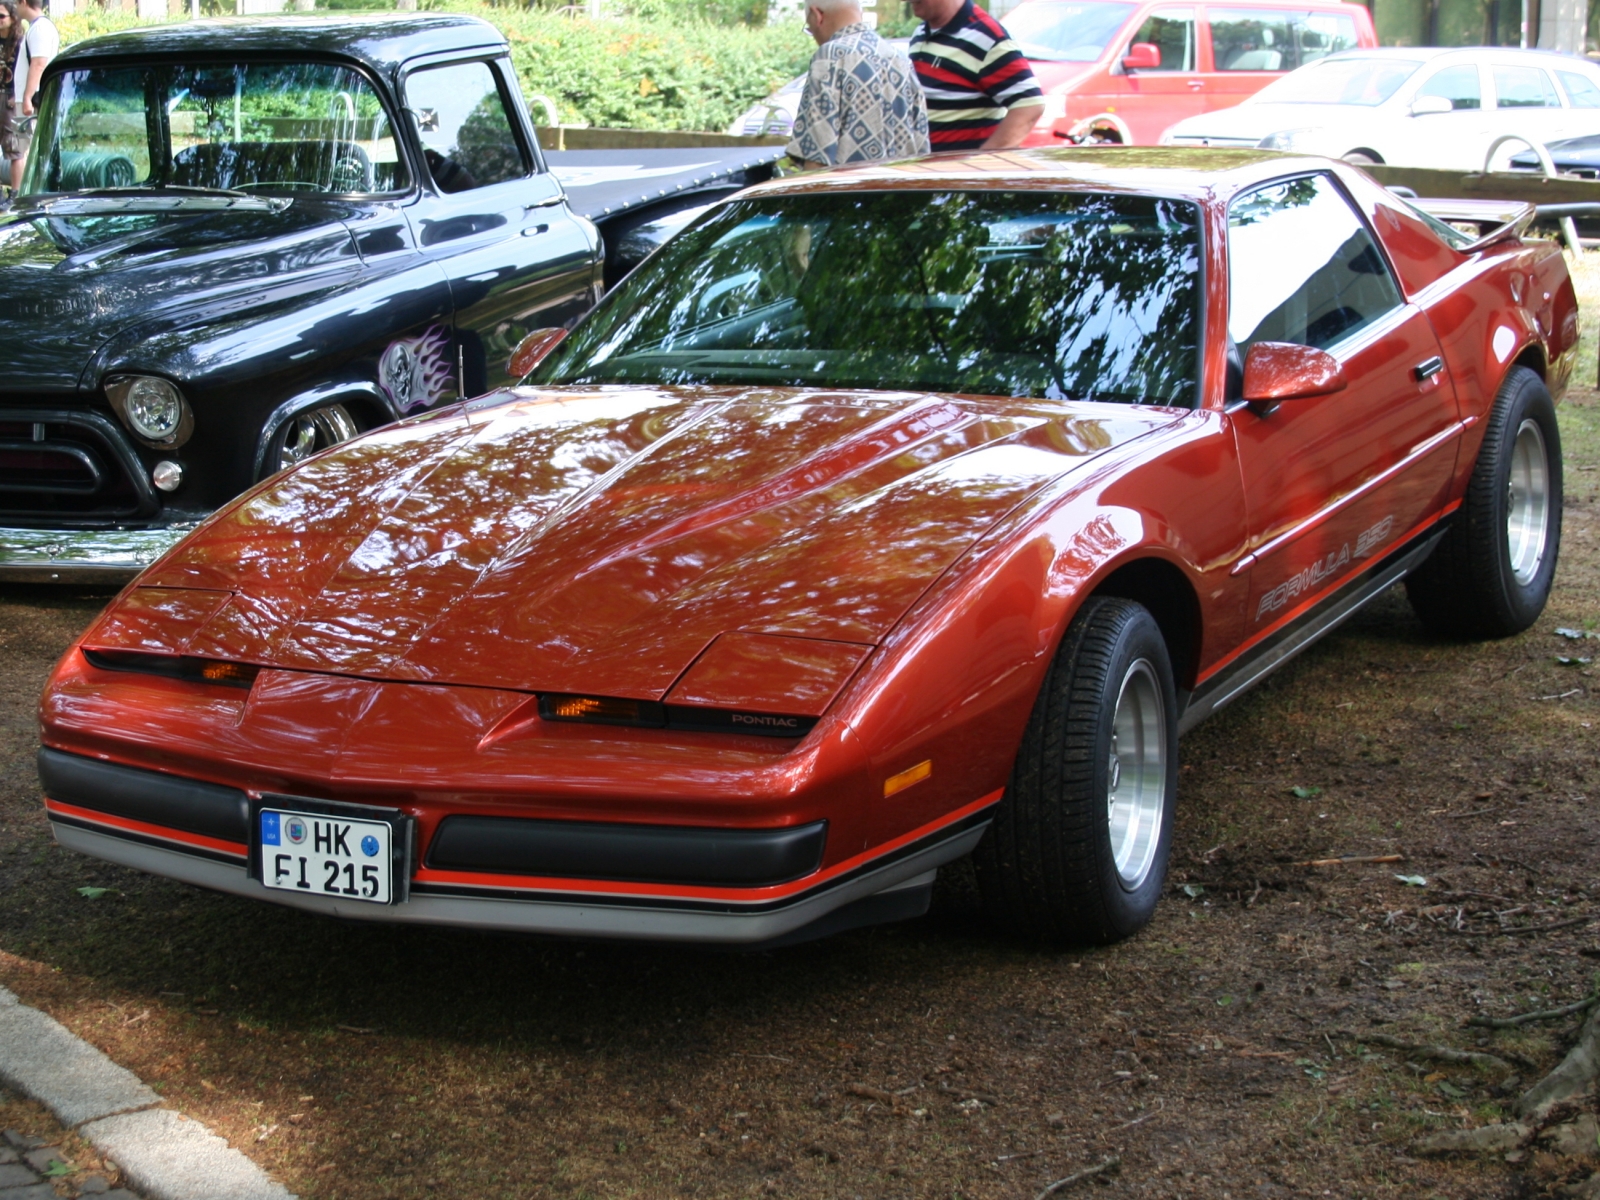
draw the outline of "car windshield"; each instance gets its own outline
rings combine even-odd
[[[1192,406],[1198,381],[1199,211],[1189,202],[1126,195],[941,191],[862,192],[747,199],[724,205],[669,243],[615,290],[536,373],[537,383],[737,384],[920,390]]]
[[[1108,44],[1127,21],[1134,8],[1134,4],[1095,0],[1068,3],[1057,0],[1036,0],[1013,9],[1005,18],[1003,25],[1026,57],[1033,60],[1068,62],[1092,62],[1098,60]]]
[[[1389,99],[1423,64],[1418,60],[1370,57],[1351,57],[1322,60],[1294,71],[1264,88],[1252,98],[1251,103],[1292,103],[1376,106]]]
[[[253,193],[368,193],[393,191],[406,185],[406,171],[398,156],[390,122],[373,88],[354,69],[326,63],[213,62],[86,68],[62,71],[43,90],[33,152],[22,190],[25,196],[111,189],[141,191],[241,191]]]

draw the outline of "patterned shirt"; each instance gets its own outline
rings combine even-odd
[[[928,119],[923,95],[910,61],[885,42],[865,23],[854,23],[839,30],[814,53],[786,152],[797,159],[834,165],[898,158],[925,153],[929,150]]]
[[[910,54],[926,97],[933,151],[978,149],[1012,108],[1043,106],[1043,96],[1028,63],[999,22],[968,0],[950,23],[933,30],[924,22],[912,38]]]

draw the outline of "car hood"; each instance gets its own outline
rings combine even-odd
[[[358,261],[350,234],[334,207],[297,202],[280,211],[226,212],[140,212],[58,215],[22,211],[0,214],[0,309],[0,367],[9,387],[26,387],[29,391],[76,389],[98,348],[130,325],[235,294],[253,294],[257,300],[293,287],[308,269],[323,270]]]
[[[374,678],[658,699],[713,640],[732,631],[871,647],[892,628],[927,587],[995,523],[1041,485],[1180,417],[1178,410],[898,393],[772,389],[599,387],[516,391],[377,431],[268,482],[216,516],[149,571],[84,641],[90,647],[157,650]]]
[[[1210,137],[1259,140],[1275,132],[1295,129],[1345,126],[1376,114],[1376,109],[1353,109],[1349,105],[1293,103],[1247,103],[1190,118],[1177,123],[1168,130],[1168,137]]]

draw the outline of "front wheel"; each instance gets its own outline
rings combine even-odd
[[[1437,634],[1461,638],[1498,638],[1521,632],[1539,618],[1551,590],[1558,557],[1563,505],[1562,455],[1554,405],[1541,379],[1528,368],[1515,367],[1506,375],[1489,414],[1482,447],[1461,506],[1448,533],[1425,562],[1406,581],[1408,597],[1419,618]]]
[[[288,419],[274,437],[268,452],[264,473],[270,475],[297,465],[319,452],[356,436],[360,429],[347,408],[340,404],[328,404],[296,415]]]
[[[1145,607],[1123,598],[1090,598],[1070,626],[1037,698],[998,814],[973,856],[985,910],[1006,929],[1055,942],[1104,944],[1128,937],[1149,922],[1163,887],[1170,844],[1177,775],[1177,706],[1169,655],[1159,628]]]

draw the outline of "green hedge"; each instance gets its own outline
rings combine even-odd
[[[801,28],[726,26],[637,19],[598,22],[534,13],[505,14],[492,11],[484,14],[507,35],[524,92],[548,95],[557,104],[563,120],[599,126],[646,129],[721,130],[753,103],[804,70],[814,47]]]
[[[640,129],[720,131],[756,101],[804,70],[815,47],[796,20],[779,26],[719,25],[707,22],[635,17],[600,21],[456,0],[443,3],[423,1],[427,10],[470,12],[496,25],[507,38],[525,95],[544,94],[556,103],[563,123]],[[133,16],[95,9],[60,18],[63,43],[140,24]]]

